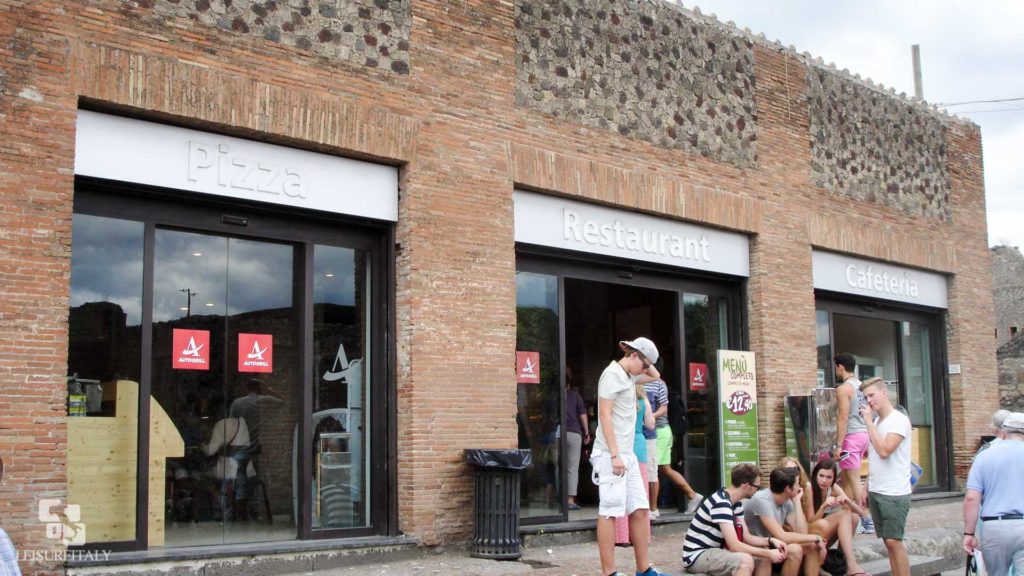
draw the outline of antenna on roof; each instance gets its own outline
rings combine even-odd
[[[920,45],[914,44],[912,47],[912,56],[914,80],[915,94],[916,98],[923,100],[923,88],[922,73],[920,55]]]

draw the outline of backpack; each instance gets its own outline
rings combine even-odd
[[[681,436],[686,434],[688,427],[686,409],[681,395],[673,390],[669,390],[668,395],[668,411],[667,416],[670,427],[674,436]]]

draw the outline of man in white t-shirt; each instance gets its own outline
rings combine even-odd
[[[638,576],[656,576],[660,574],[650,563],[648,558],[649,506],[646,484],[643,480],[633,448],[636,433],[637,401],[637,380],[644,374],[655,379],[661,376],[652,364],[658,360],[658,350],[651,340],[642,337],[631,341],[622,341],[618,344],[624,353],[620,360],[611,362],[601,375],[598,385],[598,424],[591,456],[593,479],[599,488],[599,506],[597,522],[597,535],[602,575],[616,575],[614,559],[614,518],[628,516]]]
[[[871,515],[874,521],[876,535],[884,540],[888,552],[892,576],[910,576],[909,558],[903,544],[904,533],[911,500],[911,424],[909,418],[894,407],[888,395],[887,386],[881,378],[874,377],[864,382],[861,387],[868,406],[861,405],[861,414],[866,422],[869,438],[869,467],[868,492]],[[878,419],[874,421],[874,413],[878,414]]]

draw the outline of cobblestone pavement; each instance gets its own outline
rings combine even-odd
[[[586,543],[524,547],[520,561],[496,561],[471,558],[465,548],[436,549],[424,552],[414,558],[382,563],[358,565],[306,574],[336,576],[365,575],[398,576],[427,576],[452,574],[494,576],[526,575],[531,576],[578,576],[599,574],[598,554],[595,542]],[[907,544],[912,554],[928,552],[929,547],[935,547],[941,539],[948,549],[951,538],[958,537],[962,529],[961,502],[958,498],[937,503],[919,502],[914,504],[908,520]],[[650,548],[650,559],[659,569],[682,575],[681,552],[683,533],[679,524],[656,532]],[[858,549],[858,558],[879,557],[881,542],[873,535],[858,535],[855,544]],[[616,547],[617,568],[627,574],[633,574],[635,569],[631,548]]]

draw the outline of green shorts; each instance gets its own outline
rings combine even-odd
[[[672,431],[670,426],[663,426],[656,428],[657,440],[656,438],[657,454],[657,463],[659,466],[664,465],[670,465],[672,458],[672,449],[674,440]]]
[[[869,491],[869,508],[875,528],[875,532],[878,537],[884,539],[903,540],[907,519],[911,504],[911,494],[897,496],[883,495]]]

